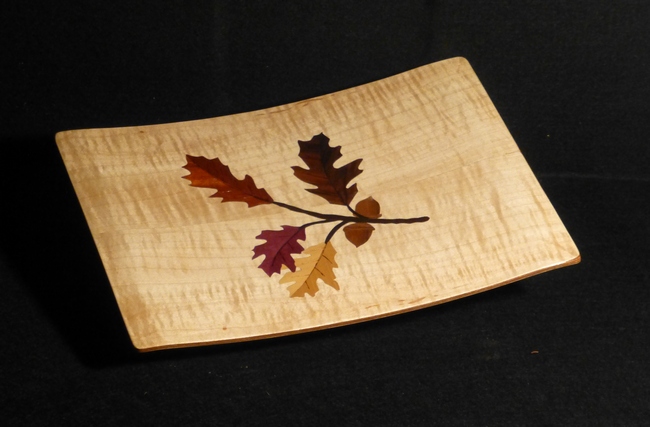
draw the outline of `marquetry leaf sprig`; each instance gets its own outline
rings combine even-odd
[[[358,248],[370,239],[375,229],[373,224],[408,224],[428,221],[429,217],[382,219],[380,204],[371,197],[361,200],[352,208],[351,204],[358,191],[357,185],[349,183],[363,171],[358,168],[363,159],[357,159],[338,168],[333,164],[342,157],[340,146],[330,147],[328,137],[321,133],[306,141],[299,141],[299,156],[308,168],[293,166],[294,175],[302,181],[316,187],[305,190],[326,199],[330,204],[345,206],[350,214],[346,215],[326,214],[305,209],[275,200],[264,188],[259,188],[248,174],[241,180],[233,175],[229,167],[223,164],[219,158],[210,159],[186,155],[187,164],[183,167],[191,173],[184,177],[191,182],[191,186],[218,190],[209,197],[219,197],[224,202],[246,202],[249,208],[266,204],[270,204],[317,218],[300,226],[282,225],[280,230],[263,230],[256,238],[265,242],[253,247],[253,259],[265,256],[259,267],[270,277],[276,273],[281,273],[284,268],[288,269],[280,280],[280,284],[290,284],[288,288],[290,297],[303,297],[307,294],[314,296],[319,290],[318,285],[320,281],[336,290],[340,289],[333,270],[338,267],[335,260],[336,252],[331,241],[336,232],[342,228],[348,241]],[[306,229],[315,224],[334,224],[322,243],[305,248],[298,241],[306,241]],[[301,254],[305,256],[295,258]]]

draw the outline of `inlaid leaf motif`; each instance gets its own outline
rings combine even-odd
[[[222,202],[229,202],[233,201],[246,202],[249,208],[263,204],[269,204],[274,202],[271,196],[262,188],[257,188],[252,178],[247,174],[243,180],[238,180],[230,171],[229,167],[223,164],[219,158],[209,159],[202,156],[197,157],[186,155],[187,164],[183,167],[189,171],[190,175],[182,177],[191,181],[191,186],[216,189],[218,191],[209,197],[219,197],[223,199]]]
[[[255,238],[266,241],[253,248],[253,260],[264,255],[264,259],[259,266],[269,277],[282,271],[284,265],[290,270],[280,278],[280,283],[288,285],[290,297],[314,296],[319,290],[319,280],[338,291],[339,287],[333,270],[338,267],[334,259],[336,252],[330,240],[342,227],[347,239],[357,247],[367,243],[376,228],[372,224],[414,224],[428,221],[429,217],[398,218],[382,219],[380,204],[371,197],[361,200],[353,210],[350,204],[358,191],[356,183],[350,186],[350,182],[362,172],[359,168],[360,158],[336,169],[333,164],[342,157],[340,146],[330,147],[328,137],[321,133],[306,141],[299,141],[299,156],[309,169],[293,166],[294,175],[302,181],[315,186],[307,191],[322,197],[332,204],[345,206],[349,215],[323,213],[275,200],[262,188],[258,188],[251,177],[247,175],[240,181],[219,158],[210,159],[186,155],[187,163],[184,167],[191,173],[183,178],[191,180],[191,186],[217,189],[211,197],[221,197],[223,202],[236,201],[245,202],[250,207],[266,204],[271,204],[295,213],[311,216],[314,220],[304,223],[299,227],[283,225],[281,230],[264,230]],[[333,226],[322,242],[304,250],[299,241],[306,241],[306,229],[311,226],[327,224]],[[297,259],[292,258],[297,254],[306,255]]]
[[[293,167],[294,175],[305,182],[316,186],[318,188],[306,190],[324,198],[331,204],[348,206],[358,191],[356,184],[347,187],[350,181],[362,172],[359,168],[362,159],[358,159],[337,169],[333,165],[341,156],[341,146],[330,147],[328,138],[323,133],[314,136],[310,141],[298,141],[300,149],[299,156],[310,169],[306,169],[297,166]]]
[[[266,256],[259,267],[270,277],[274,273],[280,273],[283,264],[293,272],[296,268],[292,254],[298,254],[302,252],[304,248],[298,243],[298,239],[304,241],[306,238],[305,228],[284,225],[281,230],[265,230],[255,238],[267,241],[253,248],[254,255],[253,259],[262,255]]]
[[[288,288],[291,297],[303,297],[307,294],[314,296],[319,289],[317,282],[320,279],[326,284],[338,290],[339,286],[336,280],[333,270],[337,265],[334,259],[336,252],[331,242],[317,244],[306,249],[302,253],[308,256],[296,260],[297,271],[293,272],[287,272],[280,280],[281,284],[292,283]]]

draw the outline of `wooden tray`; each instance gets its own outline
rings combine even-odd
[[[579,253],[468,62],[455,57],[360,87],[274,108],[205,120],[150,126],[67,131],[57,134],[56,140],[99,251],[134,346],[142,351],[265,338],[354,323],[430,306],[500,286],[534,274],[579,262]],[[396,218],[417,220],[394,223]]]

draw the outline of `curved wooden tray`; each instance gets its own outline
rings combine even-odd
[[[261,111],[197,121],[150,126],[59,132],[56,140],[94,238],[134,345],[141,350],[232,342],[297,333],[373,319],[425,307],[473,294],[548,270],[579,262],[579,253],[469,64],[463,58],[453,58],[359,87]],[[360,207],[355,203],[371,197],[380,204],[382,222],[377,220],[376,205],[366,202]],[[391,219],[430,217],[422,222],[394,224]],[[326,247],[327,236],[338,223],[353,227],[333,233]],[[366,240],[371,225],[375,231],[359,248],[349,242]],[[221,196],[235,201],[221,204]],[[355,207],[363,217],[350,212]]]

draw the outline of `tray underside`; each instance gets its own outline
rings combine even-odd
[[[150,126],[68,131],[57,134],[57,143],[84,212],[133,343],[140,351],[240,341],[291,334],[373,319],[425,307],[466,296],[579,261],[579,253],[468,62],[455,57],[360,87],[265,110],[203,120]],[[289,269],[270,275],[258,267],[265,257],[253,258],[253,248],[265,242],[255,238],[264,230],[281,230],[283,226],[299,226],[319,219],[272,204],[255,206],[208,197],[216,191],[192,187],[187,179],[186,155],[219,158],[240,181],[248,174],[276,200],[314,212],[333,215],[351,215],[345,206],[335,205],[305,189],[314,187],[294,177],[293,166],[307,167],[299,155],[299,143],[322,133],[328,136],[332,147],[340,146],[342,157],[333,165],[337,168],[361,158],[361,173],[352,180],[359,190],[352,204],[371,196],[381,204],[382,219],[429,216],[429,221],[409,224],[376,223],[369,241],[356,248],[341,230],[335,233],[329,243],[336,248],[335,266],[329,265],[339,289],[319,279],[316,294],[291,297],[282,279]],[[335,222],[308,226],[302,248],[321,245]],[[306,270],[305,254],[292,254]]]

